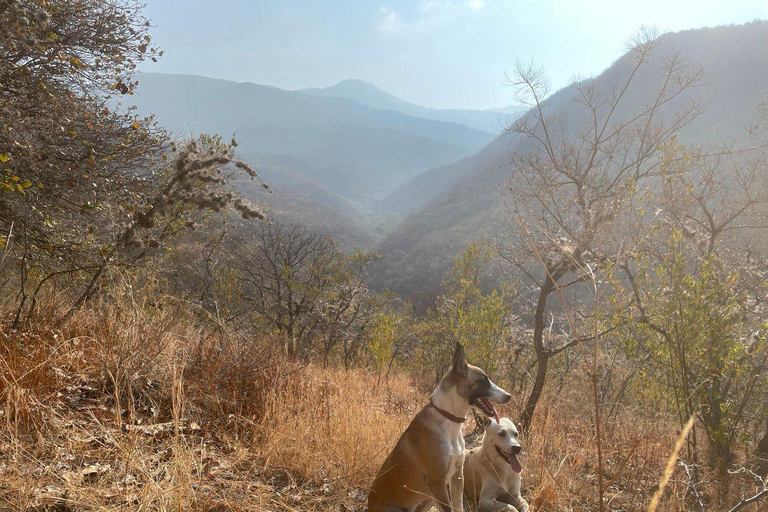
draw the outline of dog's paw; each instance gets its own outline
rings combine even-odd
[[[517,508],[510,504],[495,499],[481,502],[478,507],[478,512],[519,512]]]
[[[518,496],[517,508],[515,509],[519,512],[530,512],[530,508],[528,503],[522,498]]]

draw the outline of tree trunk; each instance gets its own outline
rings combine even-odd
[[[117,250],[113,248],[106,257],[94,274],[85,289],[74,304],[68,309],[66,313],[56,320],[55,325],[56,328],[60,327],[66,323],[92,296],[98,288],[99,280],[108,266]]]
[[[549,356],[545,351],[538,359],[537,364],[537,372],[534,384],[519,422],[522,431],[527,433],[531,425],[534,413],[544,387],[547,371]]]
[[[709,442],[708,465],[714,471],[713,485],[716,502],[720,508],[725,507],[727,498],[730,493],[730,485],[731,481],[728,469],[734,461],[734,455],[729,443],[709,437]]]
[[[519,421],[522,431],[527,433],[530,428],[535,410],[543,390],[546,378],[548,363],[551,353],[544,347],[543,340],[545,328],[545,320],[547,300],[549,296],[555,287],[556,280],[563,276],[563,271],[555,273],[547,273],[547,280],[541,288],[537,302],[534,320],[534,325],[533,342],[537,360],[537,372],[533,387]]]
[[[755,462],[758,474],[764,478],[768,476],[768,424],[766,424],[766,428],[763,436],[757,446],[754,455]]]

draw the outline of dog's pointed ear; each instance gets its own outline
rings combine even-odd
[[[452,370],[458,374],[458,375],[465,376],[468,374],[468,369],[467,364],[465,358],[465,354],[463,346],[457,342],[453,357],[452,366]]]

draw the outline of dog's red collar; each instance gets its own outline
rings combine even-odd
[[[466,417],[463,418],[455,416],[448,412],[436,406],[430,398],[430,404],[443,416],[449,420],[453,422],[461,424],[466,421]]]

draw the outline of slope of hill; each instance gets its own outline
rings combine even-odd
[[[368,223],[358,217],[355,205],[325,189],[319,184],[304,181],[298,173],[285,172],[299,181],[294,188],[285,182],[282,187],[271,187],[271,193],[265,194],[249,180],[244,179],[235,184],[246,198],[258,203],[264,208],[268,218],[277,218],[284,222],[295,224],[310,232],[323,236],[333,237],[343,251],[350,252],[360,249],[368,249],[376,242]],[[267,182],[276,175],[262,171],[261,175]],[[241,225],[242,229],[252,229],[252,225],[244,221]]]
[[[479,110],[457,109],[437,109],[425,107],[408,102],[382,90],[371,84],[360,80],[351,79],[342,81],[332,86],[324,88],[305,88],[301,92],[317,96],[347,98],[359,103],[376,109],[397,111],[410,116],[441,121],[456,123],[497,135],[502,130],[504,126],[523,112],[525,108],[518,106],[511,106],[498,109]]]
[[[376,206],[377,211],[383,214],[394,213],[403,216],[419,210],[432,200],[450,192],[452,188],[465,178],[469,169],[476,171],[484,167],[491,172],[499,167],[509,156],[509,149],[512,139],[511,135],[503,134],[479,153],[437,168],[426,171],[410,179],[383,198]]]
[[[373,280],[375,286],[392,289],[403,294],[416,290],[436,286],[455,258],[471,240],[484,236],[496,236],[504,231],[511,221],[504,203],[504,187],[508,179],[508,163],[511,153],[528,151],[528,141],[510,136],[502,136],[475,155],[449,165],[429,171],[409,181],[383,201],[392,210],[412,211],[399,228],[382,241],[378,249],[384,256],[377,266]],[[757,120],[757,108],[768,92],[768,22],[754,22],[740,26],[726,26],[667,34],[664,46],[668,51],[676,47],[688,61],[704,65],[711,76],[711,84],[691,91],[672,106],[678,108],[684,102],[699,97],[709,108],[679,135],[683,143],[714,142],[722,138],[739,137],[746,134],[744,128]],[[630,89],[619,118],[638,111],[660,85],[656,66],[648,66],[637,78]],[[547,102],[549,114],[564,120],[566,133],[572,133],[586,121],[572,100],[573,91],[567,88],[554,94]],[[627,76],[631,68],[629,57],[624,56],[593,80],[604,90]],[[429,195],[433,198],[415,211],[410,207]],[[666,55],[662,51],[654,58],[661,59]]]

